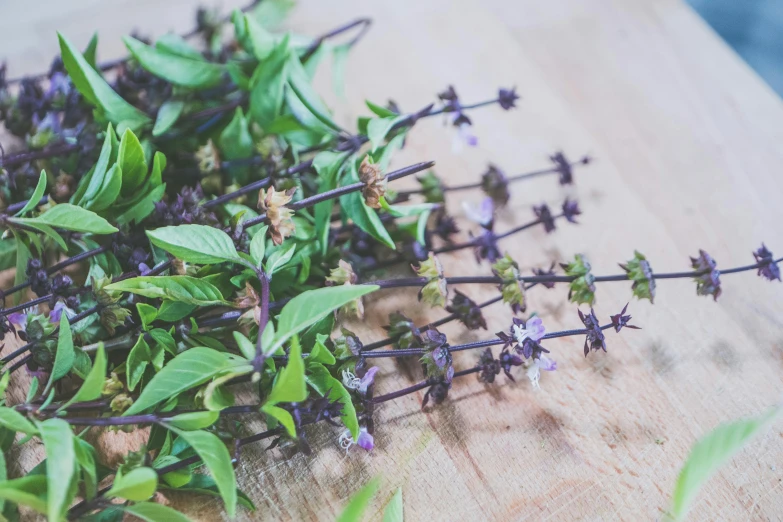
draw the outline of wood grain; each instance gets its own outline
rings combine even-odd
[[[480,147],[453,156],[450,131],[434,120],[418,125],[395,165],[432,159],[449,184],[475,180],[490,161],[511,173],[546,166],[549,153],[561,148],[571,155],[594,154],[596,165],[577,173],[577,186],[564,191],[548,178],[514,186],[511,210],[500,216],[499,230],[529,220],[531,204],[556,203],[566,195],[578,197],[585,213],[579,227],[563,226],[552,236],[535,229],[502,244],[526,268],[584,253],[591,259],[596,273],[612,273],[639,248],[657,271],[685,270],[689,256],[704,248],[724,267],[747,264],[762,240],[779,255],[783,248],[782,222],[783,107],[779,98],[679,0],[428,1],[366,2],[342,0],[333,2],[302,1],[288,27],[312,35],[358,16],[372,16],[374,27],[348,60],[346,99],[327,96],[341,123],[351,125],[366,99],[381,103],[391,96],[406,110],[418,109],[449,83],[468,101],[486,99],[500,86],[516,85],[523,98],[518,109],[507,113],[494,108],[474,114]],[[696,296],[691,281],[662,281],[655,304],[632,302],[629,310],[643,330],[608,336],[609,353],[582,357],[581,339],[571,338],[548,343],[559,371],[544,375],[537,394],[526,382],[487,387],[470,378],[456,384],[448,404],[420,412],[421,393],[379,407],[375,451],[340,450],[334,429],[320,426],[308,431],[314,456],[286,458],[280,450],[246,449],[238,469],[242,487],[259,505],[256,513],[241,512],[240,520],[330,520],[351,494],[373,476],[381,474],[383,487],[372,508],[376,519],[396,488],[402,486],[408,520],[660,520],[684,457],[696,439],[722,421],[760,412],[780,399],[783,388],[783,286],[746,274],[724,277],[724,293],[719,302]],[[98,26],[103,59],[123,53],[119,37],[137,26],[152,34],[189,28],[195,2],[73,0],[65,3],[39,0],[34,10],[20,1],[0,5],[2,52],[14,73],[44,69],[56,49],[55,29],[83,45]],[[691,520],[781,520],[783,434],[779,423],[730,463],[708,484],[691,514]],[[386,314],[402,306],[423,323],[440,315],[413,305],[415,289],[388,292],[368,304],[368,320],[361,326],[366,342],[382,338]],[[579,327],[575,306],[565,303],[565,289],[530,291],[531,307],[543,315],[549,330]],[[226,516],[215,500],[176,495],[168,500],[197,520],[221,520]],[[601,285],[595,311],[604,318],[620,309],[631,297],[627,282]],[[394,390],[421,378],[417,371],[383,361],[378,392]],[[447,274],[488,274],[467,252],[443,258]],[[489,334],[507,327],[510,312],[497,304],[488,310]],[[478,301],[494,296],[494,288],[470,286],[462,289]],[[445,329],[456,343],[479,338],[453,325]],[[457,213],[462,199],[477,201],[480,194],[459,193],[447,201]],[[132,444],[108,436],[107,443],[120,453]],[[475,355],[459,354],[457,367],[472,365]],[[318,80],[324,93],[331,90],[327,71]],[[260,422],[248,420],[243,431],[261,430]]]

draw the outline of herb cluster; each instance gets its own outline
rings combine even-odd
[[[335,426],[335,444],[372,450],[376,405],[423,390],[423,406],[444,402],[456,380],[471,375],[487,384],[522,373],[538,389],[542,373],[557,370],[555,338],[584,335],[584,354],[607,350],[605,331],[635,328],[625,310],[603,320],[587,307],[573,311],[584,328],[547,333],[543,317],[527,313],[530,293],[566,285],[571,303],[592,306],[600,284],[626,281],[634,297],[653,301],[659,279],[693,278],[698,295],[721,296],[721,275],[756,270],[761,277],[780,280],[779,262],[763,244],[754,254],[754,264],[720,271],[710,254],[700,249],[687,272],[657,273],[638,251],[616,275],[595,275],[587,258],[580,254],[559,267],[540,267],[528,274],[504,250],[503,241],[538,226],[550,234],[566,223],[576,223],[581,212],[576,201],[567,199],[556,210],[543,203],[532,209],[530,221],[509,230],[495,230],[496,209],[508,205],[515,183],[546,175],[568,186],[591,158],[569,161],[562,152],[552,153],[550,168],[510,176],[493,165],[473,184],[449,185],[436,176],[431,160],[390,171],[390,161],[419,120],[444,115],[457,147],[477,145],[471,122],[480,107],[515,108],[516,90],[502,87],[483,101],[468,104],[451,85],[414,113],[367,101],[369,115],[358,119],[355,133],[338,125],[310,82],[325,57],[333,56],[336,88],[340,89],[342,64],[371,23],[361,18],[311,39],[274,30],[290,6],[285,0],[266,0],[225,17],[200,9],[196,30],[184,37],[168,34],[152,42],[137,35],[124,38],[130,56],[104,65],[96,61],[97,37],[82,51],[59,34],[60,52],[45,75],[9,81],[0,67],[0,121],[23,145],[3,147],[0,162],[0,269],[15,268],[15,285],[2,291],[0,339],[20,339],[21,346],[2,358],[1,397],[18,370],[34,376],[24,403],[0,405],[0,449],[40,439],[47,457],[24,477],[8,478],[4,456],[0,461],[0,510],[10,520],[21,505],[56,520],[93,516],[100,520],[121,520],[126,512],[151,521],[185,518],[149,498],[168,489],[221,496],[230,517],[239,506],[255,509],[248,497],[237,489],[234,467],[245,445],[261,441],[308,453],[307,426],[323,422]],[[346,318],[363,316],[368,294],[402,286],[416,288],[419,300],[450,314],[425,326],[397,311],[389,316],[388,339],[368,344],[346,328]],[[114,470],[106,467],[82,429],[133,429],[151,425],[148,441]],[[374,391],[378,358],[411,358],[420,362],[424,378],[418,384],[379,396]],[[468,344],[453,344],[437,327],[456,320],[470,330],[487,330],[483,308],[500,301],[510,306],[509,329]],[[461,190],[484,191],[482,204],[464,209],[477,230],[467,242],[454,242],[458,228],[445,196]],[[470,248],[479,264],[491,265],[491,274],[475,276],[446,275],[438,256]],[[498,296],[480,304],[454,285],[495,285]],[[379,279],[379,269],[410,264],[417,277]],[[268,429],[259,433],[243,433],[242,416],[262,417]],[[452,353],[472,350],[477,354],[474,367],[456,369]],[[235,391],[251,387],[259,399],[251,404],[236,404]],[[395,180],[417,174],[418,190],[395,190]],[[203,464],[209,474],[193,472]]]

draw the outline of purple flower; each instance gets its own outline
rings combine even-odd
[[[758,265],[758,275],[770,281],[776,280],[781,281],[781,276],[779,266],[775,263],[773,254],[766,247],[762,242],[762,246],[756,251],[753,254]]]
[[[514,377],[510,373],[512,367],[519,366],[523,365],[523,360],[516,354],[505,349],[501,352],[499,362],[505,374],[511,381],[515,381]]]
[[[562,152],[558,152],[551,156],[550,157],[551,161],[555,163],[555,169],[559,174],[559,181],[561,185],[566,185],[573,184],[573,173],[571,163],[566,158]]]
[[[497,243],[497,238],[491,230],[485,228],[479,236],[474,236],[470,234],[473,242],[475,246],[474,251],[475,258],[478,263],[485,259],[491,263],[495,263],[502,256]]]
[[[492,198],[496,206],[501,207],[506,205],[510,197],[508,186],[508,180],[505,174],[499,168],[494,165],[490,164],[487,171],[482,176],[481,185],[482,189],[488,196]]]
[[[459,320],[470,330],[475,330],[480,328],[487,329],[487,325],[482,313],[481,308],[470,298],[458,290],[455,290],[455,296],[450,304],[446,308],[447,311],[456,315]]]
[[[463,207],[466,217],[488,230],[491,230],[494,220],[494,212],[495,210],[493,201],[491,197],[485,197],[479,205],[477,205],[467,201],[463,201]]]
[[[545,276],[547,277],[555,275],[555,263],[553,262],[549,269],[535,268],[533,270],[534,275],[539,276]],[[539,283],[548,289],[552,289],[556,286],[554,282],[545,282]]]
[[[585,358],[591,349],[596,351],[602,349],[605,353],[606,351],[605,337],[601,328],[598,320],[592,307],[589,314],[584,314],[580,309],[578,312],[580,319],[583,323],[587,331],[584,347]]]
[[[500,373],[501,367],[500,361],[494,358],[491,348],[487,348],[484,352],[481,353],[479,360],[479,364],[481,367],[478,377],[479,381],[485,383],[493,383],[496,376]]]
[[[359,378],[349,370],[343,370],[342,374],[343,376],[343,383],[346,388],[356,390],[362,395],[366,395],[369,387],[374,383],[374,378],[379,369],[377,366],[373,366],[366,371],[365,375],[361,378]]]
[[[540,317],[535,316],[526,323],[520,319],[516,318],[512,318],[512,325],[508,334],[504,332],[498,332],[496,336],[505,342],[504,349],[513,346],[516,352],[527,359],[534,359],[539,357],[543,353],[550,353],[538,342],[545,336],[545,328]]]
[[[373,436],[369,433],[365,427],[361,427],[359,434],[356,444],[363,449],[367,451],[371,451],[374,447],[374,440]]]
[[[498,102],[501,107],[505,110],[509,110],[517,105],[515,102],[519,99],[519,95],[516,94],[516,87],[509,89],[500,88],[498,95]]]
[[[338,442],[341,447],[347,451],[349,449],[355,444],[367,451],[371,451],[374,447],[374,438],[368,431],[366,427],[361,427],[355,443],[353,440],[350,430],[345,430],[339,437]]]
[[[620,313],[615,315],[610,316],[615,331],[619,333],[622,328],[625,327],[633,329],[641,329],[640,327],[633,325],[628,324],[632,317],[629,315],[624,315],[627,309],[628,305],[627,303]]]
[[[700,250],[697,258],[690,257],[692,267],[697,273],[694,277],[697,284],[697,295],[712,295],[715,301],[721,295],[721,291],[720,273],[717,269],[717,264],[713,258],[704,250]]]
[[[474,147],[478,145],[478,138],[471,132],[471,124],[464,122],[457,125],[457,133],[453,141],[452,146],[453,153],[460,152],[465,144],[470,147]]]
[[[61,319],[62,313],[65,312],[66,316],[69,320],[73,318],[76,314],[76,312],[68,307],[64,302],[58,301],[54,306],[50,313],[49,318],[50,322],[55,323],[59,323]]]
[[[533,209],[535,214],[537,218],[544,226],[546,233],[550,233],[556,229],[555,221],[550,209],[546,203],[544,203],[539,206],[534,206]]]
[[[514,332],[514,336],[518,343],[522,344],[525,340],[529,338],[537,342],[541,340],[545,334],[546,329],[540,316],[534,316],[525,323],[519,324],[515,324],[511,327]]]
[[[571,200],[567,198],[562,205],[562,213],[566,220],[572,223],[576,224],[577,222],[575,218],[582,213],[576,200]]]

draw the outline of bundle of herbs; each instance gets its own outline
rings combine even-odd
[[[0,504],[7,519],[22,505],[52,519],[120,520],[126,512],[148,520],[180,520],[185,516],[150,500],[158,491],[179,490],[221,496],[229,516],[254,505],[237,487],[234,466],[244,446],[261,441],[308,453],[307,428],[320,422],[334,426],[334,441],[348,451],[373,450],[375,405],[423,390],[423,407],[447,401],[450,389],[469,376],[491,386],[500,378],[525,378],[537,389],[543,371],[556,371],[557,338],[584,336],[584,355],[607,349],[605,333],[634,327],[626,309],[600,319],[591,308],[600,283],[629,282],[632,296],[652,302],[660,279],[692,279],[699,295],[720,297],[722,275],[754,271],[768,280],[780,280],[779,262],[763,244],[749,265],[720,271],[710,254],[700,249],[686,272],[658,273],[638,251],[616,274],[594,275],[585,256],[527,272],[504,251],[503,242],[536,227],[552,233],[563,223],[576,223],[581,210],[574,200],[536,206],[527,222],[507,230],[495,230],[496,209],[507,206],[516,183],[544,176],[568,186],[591,158],[570,159],[553,150],[550,167],[511,176],[492,165],[473,184],[449,185],[436,176],[431,159],[393,170],[388,164],[419,120],[441,116],[458,147],[477,145],[471,123],[484,106],[512,110],[519,99],[514,88],[501,88],[479,101],[464,101],[451,85],[413,112],[367,101],[368,115],[358,119],[355,133],[339,126],[311,83],[323,58],[332,55],[338,80],[343,61],[369,28],[370,20],[360,18],[310,39],[274,30],[291,5],[284,1],[266,0],[225,17],[200,9],[195,30],[185,36],[165,35],[153,42],[126,36],[127,58],[101,64],[96,61],[97,37],[82,51],[59,34],[60,53],[45,75],[10,80],[0,68],[0,120],[17,140],[4,145],[0,165],[1,269],[15,268],[14,286],[3,290],[0,337],[16,346],[2,358],[2,397],[18,371],[32,375],[25,402],[0,406],[2,451],[36,438],[44,444],[46,459],[24,476],[11,479],[1,458]],[[346,327],[386,288],[418,289],[418,299],[449,314],[426,325],[399,312],[390,314],[384,340],[366,344]],[[149,428],[147,442],[116,468],[106,467],[99,451],[83,437],[89,430]],[[529,294],[566,285],[577,329],[547,332],[545,317],[527,313]],[[508,328],[475,343],[453,344],[437,327],[456,320],[469,330],[487,330],[483,309],[500,301],[508,306]],[[373,392],[381,358],[418,360],[423,374],[419,383],[381,396]],[[463,242],[446,195],[461,190],[484,191],[482,204],[464,210],[477,232]],[[471,249],[484,276],[446,275],[438,256]],[[498,296],[478,304],[465,292],[472,284],[496,286]],[[263,418],[266,430],[242,434],[241,417]],[[452,353],[474,350],[476,365],[456,369]],[[417,174],[418,190],[395,190],[394,180]],[[235,391],[252,388],[256,401],[237,405]],[[403,272],[411,265],[416,277],[384,277],[390,267]]]

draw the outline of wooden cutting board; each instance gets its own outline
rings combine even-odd
[[[479,147],[452,155],[452,132],[438,120],[418,124],[394,166],[425,160],[437,160],[437,172],[451,185],[476,180],[490,161],[512,174],[548,166],[548,154],[560,149],[573,156],[592,153],[596,164],[577,172],[576,186],[563,191],[551,177],[514,185],[510,209],[498,218],[500,231],[531,219],[531,205],[545,201],[555,205],[566,195],[578,198],[584,212],[579,226],[563,225],[551,236],[536,228],[502,244],[526,269],[585,252],[598,274],[614,273],[638,248],[659,272],[683,270],[702,247],[724,267],[748,264],[762,240],[778,255],[783,251],[783,175],[783,103],[681,0],[499,0],[363,2],[359,0],[302,1],[287,26],[310,36],[360,16],[372,16],[374,27],[348,59],[345,99],[332,95],[328,69],[317,80],[341,123],[351,126],[367,98],[380,104],[393,97],[405,111],[419,109],[452,83],[466,102],[489,99],[499,86],[516,86],[523,99],[512,113],[493,108],[473,113]],[[697,295],[691,281],[661,281],[655,304],[632,301],[629,310],[643,330],[608,335],[608,352],[583,357],[581,337],[548,342],[559,371],[544,375],[537,393],[524,378],[487,387],[470,377],[457,382],[446,405],[420,411],[421,393],[382,406],[377,411],[375,451],[340,450],[334,428],[320,427],[308,431],[314,455],[288,458],[278,450],[247,447],[237,470],[242,487],[257,503],[258,512],[239,514],[243,520],[330,520],[351,494],[377,474],[383,483],[372,509],[376,519],[396,488],[402,486],[407,520],[660,520],[682,462],[695,440],[721,422],[760,412],[780,399],[783,386],[783,286],[747,273],[723,278],[724,293],[718,302]],[[82,45],[98,27],[100,59],[123,55],[120,36],[138,27],[150,36],[191,27],[196,1],[38,1],[34,9],[22,2],[0,4],[1,51],[14,74],[45,69],[56,49],[55,29]],[[779,520],[782,516],[783,435],[780,422],[710,480],[690,515],[693,520]],[[368,321],[356,327],[366,342],[382,338],[388,312],[401,308],[424,323],[444,314],[415,305],[415,289],[388,291],[368,304]],[[531,308],[541,313],[549,330],[580,327],[575,305],[565,303],[566,288],[530,291]],[[220,503],[207,497],[175,496],[169,500],[196,520],[225,519]],[[511,314],[496,304],[486,311],[490,331],[476,335],[453,325],[444,329],[455,343],[484,338],[508,327]],[[378,393],[403,387],[422,378],[415,367],[382,361]],[[631,299],[628,282],[600,285],[595,313],[605,319]],[[477,266],[469,252],[443,257],[447,275],[489,274],[488,265]],[[143,437],[105,432],[101,442],[117,456],[141,443]],[[28,470],[41,456],[32,446],[16,460],[16,473]],[[479,302],[495,295],[495,288],[474,286],[461,289]],[[461,217],[461,200],[478,201],[479,193],[455,193],[447,203]],[[458,354],[457,369],[474,364],[475,354]],[[19,375],[12,396],[22,400],[25,376]],[[248,418],[246,431],[260,431],[263,423]]]

